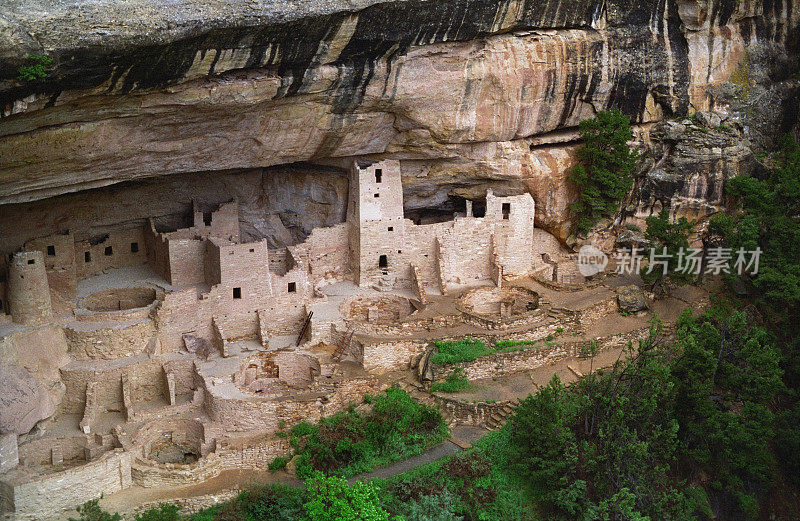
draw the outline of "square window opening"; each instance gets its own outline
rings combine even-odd
[[[388,267],[388,259],[387,255],[380,255],[378,260],[378,264],[379,268],[384,268]]]
[[[113,255],[113,247],[111,246],[107,246],[104,250],[104,255],[109,256]]]
[[[380,194],[379,193],[375,193],[373,197],[375,198],[379,198]]]
[[[295,293],[296,291],[296,283],[294,282],[289,282],[287,286],[287,289],[289,293]]]
[[[136,253],[139,251],[139,247],[138,242],[132,242],[130,245],[130,249],[131,253]]]
[[[205,226],[210,226],[212,222],[212,212],[203,212],[203,222]]]
[[[255,251],[255,249],[254,248],[250,248],[249,251],[249,252],[254,253]]]
[[[47,255],[50,256],[55,256],[55,249],[54,245],[48,245],[47,248]]]
[[[389,232],[393,231],[394,228],[391,226],[389,226],[388,229]]]
[[[241,289],[240,287],[236,287],[232,289],[233,299],[241,299]]]

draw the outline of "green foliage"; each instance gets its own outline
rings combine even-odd
[[[316,472],[306,481],[308,500],[303,506],[305,513],[304,520],[311,521],[388,521],[389,517],[388,513],[381,507],[376,486],[371,483],[357,481],[351,487],[344,478],[333,476],[326,477],[320,472]]]
[[[731,498],[750,519],[757,518],[755,490],[769,482],[773,460],[766,442],[774,437],[773,415],[768,406],[781,388],[780,354],[765,331],[749,327],[744,314],[716,306],[700,318],[692,318],[687,310],[677,324],[682,356],[672,364],[677,393],[675,415],[681,426],[680,437],[684,458],[692,463],[694,468],[713,474],[715,491],[726,499]]]
[[[424,466],[416,468],[388,480],[382,487],[382,496],[385,507],[390,513],[405,516],[408,521],[413,519],[442,521],[459,520],[504,521],[531,521],[535,519],[531,503],[522,486],[509,472],[508,448],[509,444],[508,433],[503,430],[493,432],[476,442],[472,448]]]
[[[687,480],[701,471],[715,479],[709,491],[717,504],[731,505],[723,517],[732,518],[743,515],[753,520],[757,514],[757,502],[753,492],[766,485],[772,461],[764,441],[772,438],[772,416],[767,406],[780,388],[779,355],[764,331],[747,325],[743,315],[721,307],[698,318],[686,313],[680,319],[676,343],[667,344],[656,329],[628,357],[618,362],[608,371],[589,375],[567,388],[555,377],[550,384],[522,402],[509,422],[511,466],[543,509],[546,519],[560,520],[631,519],[692,519],[710,513],[706,492],[687,486]]]
[[[532,347],[536,347],[537,342],[532,340],[497,340],[494,345],[494,350],[497,352],[504,352],[521,351]]]
[[[597,354],[598,350],[598,346],[597,341],[593,339],[587,344],[582,344],[580,348],[580,352],[581,356],[586,357],[593,357]]]
[[[439,350],[432,358],[432,362],[436,364],[449,364],[461,362],[468,362],[491,353],[483,341],[477,339],[465,338],[454,341],[435,341],[434,343]]]
[[[145,511],[143,513],[135,515],[135,521],[180,521],[181,517],[179,513],[180,507],[176,505],[163,503],[158,506]]]
[[[303,516],[303,504],[305,497],[303,490],[282,485],[259,485],[247,490],[242,491],[235,499],[199,512],[189,517],[189,521],[260,521],[264,520],[277,521],[295,521]]]
[[[431,387],[432,392],[456,393],[464,390],[469,387],[469,380],[465,375],[463,369],[459,368],[455,368],[448,376],[444,382],[440,382],[434,383]]]
[[[632,175],[639,156],[638,152],[629,148],[628,143],[632,138],[629,118],[617,110],[599,112],[595,118],[585,120],[580,123],[580,133],[583,143],[577,152],[579,163],[570,173],[570,178],[582,190],[579,199],[571,204],[570,208],[577,218],[575,226],[578,233],[587,233],[601,218],[613,215],[618,210],[618,205],[632,185]]]
[[[47,68],[52,64],[53,60],[51,57],[32,54],[25,57],[26,65],[21,66],[18,71],[20,80],[24,81],[31,82],[43,79],[47,77]]]
[[[111,514],[103,510],[99,505],[99,499],[96,499],[88,501],[76,509],[80,517],[76,519],[70,517],[68,521],[122,521],[122,516],[117,513]]]
[[[693,274],[680,272],[677,270],[685,268],[685,261],[679,257],[681,249],[685,254],[689,247],[688,238],[695,224],[683,217],[671,223],[668,209],[663,208],[657,216],[651,216],[646,219],[647,229],[644,237],[653,245],[656,262],[641,270],[641,276],[644,281],[654,286],[665,278],[677,283],[687,283],[691,278]],[[661,261],[665,264],[657,264]]]
[[[349,477],[416,454],[444,440],[448,434],[448,429],[439,411],[429,406],[415,402],[406,392],[396,388],[389,388],[384,393],[372,398],[372,411],[361,415],[352,408],[322,420],[317,424],[299,424],[293,428],[291,441],[298,456],[297,475],[302,478],[310,477],[316,469],[334,474]]]
[[[776,437],[780,442],[775,445],[786,476],[800,476],[800,458],[792,448],[800,446],[796,421],[800,416],[800,257],[795,250],[800,242],[800,222],[797,217],[800,213],[800,147],[790,135],[781,141],[782,150],[773,156],[773,166],[767,173],[759,176],[739,176],[730,180],[726,186],[727,193],[738,200],[741,210],[730,215],[718,214],[712,219],[709,230],[724,237],[726,247],[735,252],[740,248],[750,252],[760,247],[761,253],[758,273],[745,275],[739,282],[748,288],[751,296],[749,300],[754,304],[770,329],[775,334],[782,351],[783,380],[786,390],[781,402],[783,411],[779,411]],[[731,282],[735,282],[735,275],[730,275]]]
[[[276,456],[268,465],[268,469],[273,472],[280,470],[285,469],[289,461],[288,457],[280,456]]]

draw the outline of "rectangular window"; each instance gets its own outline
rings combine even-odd
[[[90,251],[85,251],[84,256],[85,263],[87,263],[91,262],[91,255]]]
[[[375,193],[374,196],[374,198],[379,198],[380,194],[379,193]]]
[[[250,251],[249,252],[253,253],[256,251],[254,250],[256,249],[252,248],[248,250]]]
[[[203,221],[205,226],[210,226],[212,222],[212,212],[203,212]]]
[[[104,255],[109,256],[113,255],[113,250],[112,246],[106,246],[104,250]]]
[[[511,204],[509,203],[502,203],[502,211],[503,219],[507,220],[508,219],[509,219],[511,208]]]
[[[393,227],[391,225],[389,228],[388,226],[388,230],[389,232],[393,231]]]
[[[380,268],[384,268],[388,267],[388,259],[387,255],[379,255],[378,265]]]
[[[236,287],[234,288],[233,289],[233,298],[236,299],[241,299],[241,289],[240,287]]]
[[[47,255],[50,256],[55,256],[55,248],[53,245],[49,245],[48,247],[47,245]]]
[[[289,282],[288,284],[288,288],[287,288],[289,293],[293,293],[296,292],[296,283],[294,282]]]
[[[136,253],[139,251],[139,247],[138,242],[132,242],[130,245],[130,249],[131,253]]]
[[[377,183],[381,183],[382,181],[382,169],[375,169],[375,182]]]
[[[27,264],[31,265],[35,264],[35,260],[33,259],[29,259],[27,262]]]

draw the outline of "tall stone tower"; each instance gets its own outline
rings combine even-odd
[[[400,166],[398,161],[388,160],[379,162],[355,161],[351,169],[348,211],[348,221],[350,225],[350,236],[351,258],[358,285],[380,284],[386,280],[406,277],[409,269],[407,255],[403,251],[405,227]]]
[[[41,251],[25,251],[14,254],[9,262],[8,285],[8,297],[11,316],[13,321],[22,324],[43,324],[52,316],[52,310],[49,285],[46,272],[44,258]]]

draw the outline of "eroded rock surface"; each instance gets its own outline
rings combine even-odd
[[[162,3],[138,1],[124,8],[78,1],[36,5],[30,0],[20,0],[6,13],[0,48],[0,95],[6,117],[0,125],[0,153],[3,157],[0,202],[24,201],[141,178],[202,171],[229,171],[304,161],[338,166],[354,156],[401,159],[409,208],[435,206],[449,195],[479,193],[489,184],[532,193],[537,201],[537,223],[564,239],[568,225],[567,205],[575,190],[565,179],[575,135],[559,135],[601,108],[619,108],[643,125],[724,102],[722,87],[745,62],[791,64],[800,12],[789,0],[774,3],[723,1],[634,4],[626,1],[463,0],[456,2],[412,0],[375,4],[369,1],[294,3],[183,3],[176,10]],[[23,55],[33,51],[56,58],[50,76],[42,82],[24,83],[15,78]],[[36,34],[36,45],[25,35]]]
[[[50,417],[55,411],[55,404],[37,380],[25,369],[18,365],[4,361],[0,366],[0,379],[3,383],[3,391],[0,397],[0,433],[24,434],[30,431],[38,421]]]

